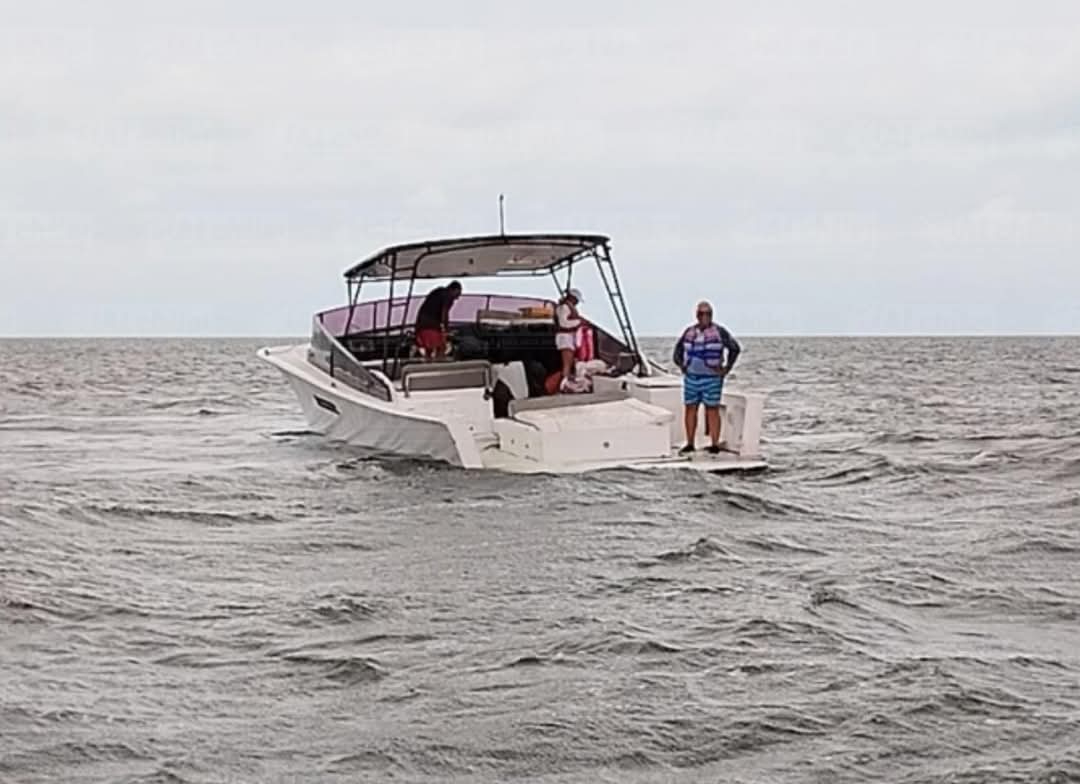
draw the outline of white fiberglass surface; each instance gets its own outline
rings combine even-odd
[[[546,431],[578,430],[587,429],[614,429],[656,424],[667,424],[673,416],[669,411],[635,400],[621,400],[586,405],[524,411],[517,414],[515,419]]]

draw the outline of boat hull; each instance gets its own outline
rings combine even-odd
[[[595,471],[623,469],[644,470],[678,469],[710,473],[759,470],[767,467],[760,455],[728,452],[713,456],[701,451],[690,457],[681,455],[673,448],[670,453],[632,459],[561,461],[540,461],[513,454],[499,448],[497,436],[476,423],[476,418],[428,415],[409,409],[400,396],[388,402],[377,399],[342,384],[307,361],[307,345],[260,349],[257,356],[276,367],[283,375],[297,397],[310,430],[331,440],[368,449],[382,454],[430,459],[469,469],[483,469],[524,474],[577,474]]]
[[[403,410],[400,406],[374,399],[339,383],[306,361],[306,346],[260,349],[259,356],[280,370],[297,397],[310,429],[328,439],[366,448],[380,453],[428,458],[464,467],[483,467],[475,441],[468,429],[449,422]]]

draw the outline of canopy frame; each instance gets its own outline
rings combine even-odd
[[[405,275],[399,276],[400,258],[404,251],[416,254],[408,266],[408,287],[396,333],[404,335],[416,281],[421,278],[435,280],[460,277],[538,277],[550,274],[560,295],[565,294],[571,287],[574,267],[580,262],[594,261],[625,344],[635,357],[638,375],[645,376],[652,375],[652,365],[641,352],[611,254],[609,238],[601,235],[501,235],[423,242],[391,247],[355,265],[345,272],[350,308],[345,333],[351,328],[353,314],[365,282],[388,282],[389,294],[385,323],[386,337],[382,360],[382,372],[394,378],[402,360],[398,346],[390,356],[390,336],[394,334],[393,315],[395,294],[398,283],[406,280]],[[486,274],[470,274],[466,272],[444,275],[422,274],[421,268],[425,260],[448,252],[460,253],[478,249],[510,244],[527,246],[533,243],[545,247],[564,247],[567,252],[548,263],[524,269],[502,269]],[[565,285],[560,285],[559,275],[565,271]]]
[[[610,242],[610,238],[602,235],[584,234],[525,234],[513,235],[499,234],[434,240],[402,244],[387,248],[355,264],[344,273],[347,280],[362,277],[372,280],[386,280],[392,276],[404,276],[411,266],[417,278],[436,279],[459,277],[499,277],[534,276],[540,274],[572,257]],[[510,247],[551,251],[551,261],[519,269],[507,266],[490,271],[477,272],[468,266],[473,262],[469,252],[500,247]],[[433,259],[460,257],[461,267],[434,273],[424,273],[421,268],[429,265]]]

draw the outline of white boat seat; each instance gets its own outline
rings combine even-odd
[[[598,392],[574,394],[563,394],[533,398],[512,400],[509,404],[509,416],[514,417],[520,412],[546,410],[574,406],[580,406],[612,402],[630,398],[628,393],[619,389],[609,389]]]
[[[632,398],[585,405],[565,405],[551,408],[521,411],[514,418],[494,420],[493,428],[499,439],[499,449],[513,456],[554,466],[592,461],[625,461],[641,459],[666,459],[671,455],[670,425],[674,417],[672,411]]]
[[[407,397],[412,391],[426,391],[468,388],[475,387],[489,389],[493,382],[493,371],[491,363],[485,360],[417,363],[406,364],[401,370],[401,381],[403,391]]]

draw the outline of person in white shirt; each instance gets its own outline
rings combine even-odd
[[[568,381],[572,379],[575,361],[576,337],[578,330],[582,324],[582,320],[577,310],[577,306],[582,303],[583,299],[580,290],[571,287],[560,301],[556,309],[556,348],[559,350],[562,362],[562,380],[560,388],[564,388]]]

